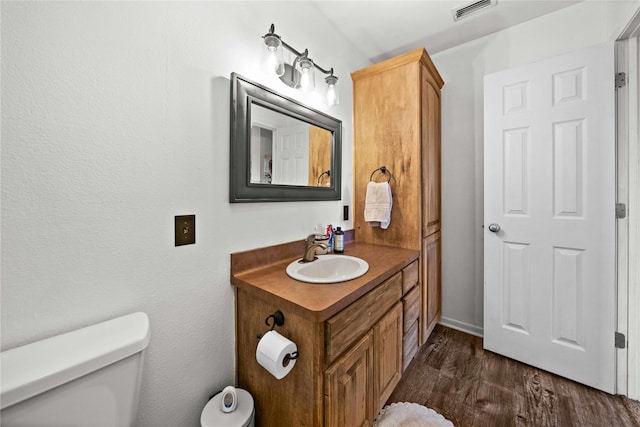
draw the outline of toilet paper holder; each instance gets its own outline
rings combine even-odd
[[[276,325],[279,326],[283,326],[285,321],[284,314],[279,310],[277,310],[277,311],[267,316],[265,320],[265,324],[270,327],[269,331],[273,331],[275,329]],[[258,334],[256,338],[260,339],[265,335],[263,334]],[[271,319],[273,322],[273,324],[270,323]]]
[[[285,322],[285,318],[283,313],[279,309],[273,313],[267,316],[265,320],[265,324],[270,327],[269,331],[273,331],[276,326],[283,326]],[[289,360],[293,360],[297,359],[299,355],[297,351],[295,351],[288,355],[287,358]],[[260,339],[265,335],[260,332],[257,336],[258,339]],[[270,322],[273,321],[273,323]]]

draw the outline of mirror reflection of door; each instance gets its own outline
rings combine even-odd
[[[309,125],[305,124],[300,124],[289,127],[281,127],[276,130],[276,142],[274,147],[273,160],[274,160],[273,183],[287,185],[307,185],[309,148]]]
[[[331,131],[314,126],[310,126],[309,133],[309,163],[308,186],[315,186],[329,187],[331,184]]]

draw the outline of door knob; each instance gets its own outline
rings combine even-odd
[[[499,225],[495,223],[493,223],[489,225],[488,228],[490,231],[495,233],[496,232],[500,231],[500,229],[501,229]]]

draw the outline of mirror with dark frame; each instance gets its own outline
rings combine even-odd
[[[234,73],[231,73],[231,127],[230,150],[230,202],[263,202],[341,200],[341,121]]]

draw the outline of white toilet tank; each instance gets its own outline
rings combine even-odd
[[[148,315],[140,312],[131,314],[9,350],[0,353],[0,421],[3,427],[20,426],[38,427],[71,426],[121,427],[134,425],[137,410],[143,362],[143,351],[148,345],[150,335]]]

